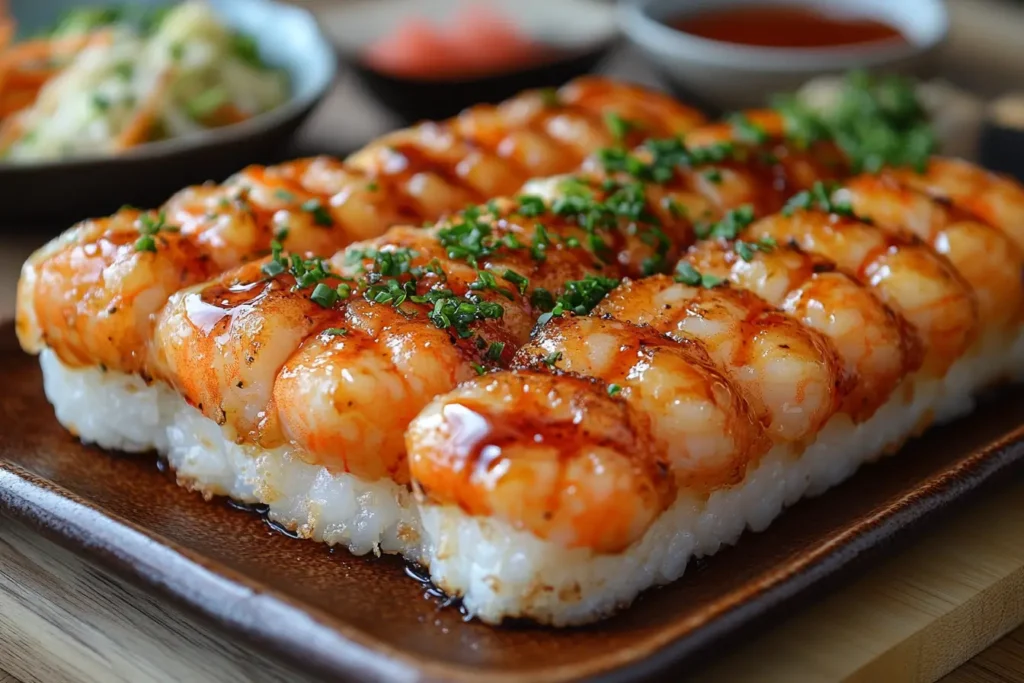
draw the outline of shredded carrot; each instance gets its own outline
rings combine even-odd
[[[31,105],[36,100],[37,90],[15,90],[4,93],[0,93],[0,119]]]
[[[112,41],[112,33],[106,30],[56,39],[37,39],[15,44],[7,48],[0,56],[0,63],[6,64],[44,61],[56,56],[70,56],[88,46],[94,44],[104,44]]]
[[[148,141],[153,126],[155,122],[170,80],[170,72],[165,71],[156,82],[141,105],[135,112],[133,117],[117,137],[114,142],[114,149],[120,151],[128,149]]]
[[[4,145],[0,145],[0,150],[12,143],[7,137],[18,135],[18,126],[7,125],[11,121],[5,119],[13,114],[34,104],[42,87],[62,70],[49,64],[54,58],[70,58],[85,48],[95,44],[109,44],[113,38],[113,33],[106,29],[84,34],[57,39],[38,39],[12,45],[15,21],[6,14],[5,1],[0,0],[0,120],[3,124],[1,140],[7,140]]]
[[[207,124],[214,126],[223,126],[241,122],[246,120],[251,117],[232,103],[226,103],[217,109],[208,119]]]
[[[49,80],[59,73],[59,69],[49,68],[29,68],[27,69],[10,69],[7,74],[6,84],[13,88],[29,88],[37,90]]]

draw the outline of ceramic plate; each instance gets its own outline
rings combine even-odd
[[[996,478],[1003,478],[1024,459],[1024,392],[1007,390],[984,401],[973,416],[928,433],[892,457],[866,467],[846,483],[820,497],[796,504],[763,533],[745,535],[737,545],[691,567],[679,582],[647,593],[621,615],[590,627],[558,630],[516,623],[497,628],[463,620],[455,606],[444,607],[406,574],[406,567],[396,558],[355,557],[312,542],[294,540],[267,527],[256,513],[213,502],[179,488],[158,468],[156,458],[113,454],[82,446],[58,424],[43,394],[37,360],[20,352],[10,324],[0,328],[0,421],[0,512],[22,519],[69,548],[213,620],[239,638],[251,638],[293,670],[348,680],[558,683],[590,678],[618,682],[643,680],[662,672],[690,671],[722,643],[787,610],[907,539],[912,531]]]

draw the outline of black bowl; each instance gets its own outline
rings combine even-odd
[[[581,52],[576,52],[520,70],[464,80],[447,81],[441,80],[420,80],[389,75],[376,70],[352,56],[344,60],[365,89],[405,124],[409,124],[426,119],[443,119],[457,114],[469,106],[480,103],[498,103],[526,89],[556,87],[575,77],[591,72],[608,56],[617,41],[611,40]]]
[[[981,130],[979,144],[979,161],[987,169],[1012,176],[1024,183],[1024,95],[1018,94],[1001,98],[991,104]]]
[[[406,124],[422,120],[448,118],[476,103],[497,103],[527,89],[559,86],[576,77],[594,70],[620,41],[614,7],[604,0],[490,0],[489,5],[496,15],[514,23],[516,29],[533,43],[547,48],[552,53],[543,61],[531,61],[511,70],[486,76],[442,78],[410,78],[384,72],[369,65],[364,58],[369,49],[408,22],[421,21],[443,31],[473,29],[457,23],[465,19],[466,0],[351,0],[322,10],[319,15],[340,56],[364,91]]]

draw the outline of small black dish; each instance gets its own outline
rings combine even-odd
[[[571,79],[594,70],[611,52],[618,43],[619,36],[613,6],[593,0],[495,0],[491,3],[497,14],[514,22],[523,34],[553,51],[550,60],[530,63],[517,70],[486,76],[452,80],[407,78],[384,73],[366,64],[362,56],[368,46],[397,29],[400,23],[415,17],[428,18],[439,26],[447,25],[452,15],[466,4],[458,0],[355,0],[322,10],[319,15],[326,31],[336,45],[342,61],[367,92],[405,124],[423,120],[447,118],[474,104],[499,102],[527,89],[559,86]]]
[[[1013,176],[1024,183],[1024,93],[1001,97],[989,106],[986,118],[981,129],[979,144],[979,161],[986,169]]]
[[[288,73],[291,86],[290,100],[272,110],[236,124],[181,137],[144,144],[121,155],[88,157],[35,162],[0,162],[0,227],[44,226],[49,230],[86,217],[109,214],[122,205],[154,206],[164,202],[174,192],[186,186],[210,180],[219,181],[248,164],[277,161],[297,129],[326,94],[334,81],[336,62],[334,51],[312,15],[302,8],[270,0],[209,0],[211,7],[226,24],[254,38],[264,59]],[[56,0],[44,3],[33,0],[14,0],[10,10],[25,36],[55,23],[62,11],[84,5],[110,5],[109,0]],[[134,0],[134,4],[155,6],[168,4],[169,0]]]
[[[384,74],[356,59],[349,61],[348,66],[366,90],[400,119],[403,124],[410,124],[426,119],[443,119],[457,114],[469,106],[480,103],[498,103],[526,89],[560,86],[573,78],[593,71],[611,52],[614,42],[609,41],[599,47],[577,54],[572,54],[522,70],[458,81],[416,80]]]

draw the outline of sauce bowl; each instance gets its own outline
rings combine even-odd
[[[840,73],[853,68],[870,68],[927,76],[936,49],[946,40],[949,24],[946,8],[941,0],[729,0],[622,0],[618,8],[621,26],[626,35],[677,90],[679,95],[714,112],[763,105],[772,94],[794,90],[814,76]],[[870,18],[889,24],[902,34],[904,41],[887,41],[817,48],[758,47],[710,40],[677,30],[666,23],[710,11],[719,11],[733,7],[773,7],[817,10],[834,15]]]

